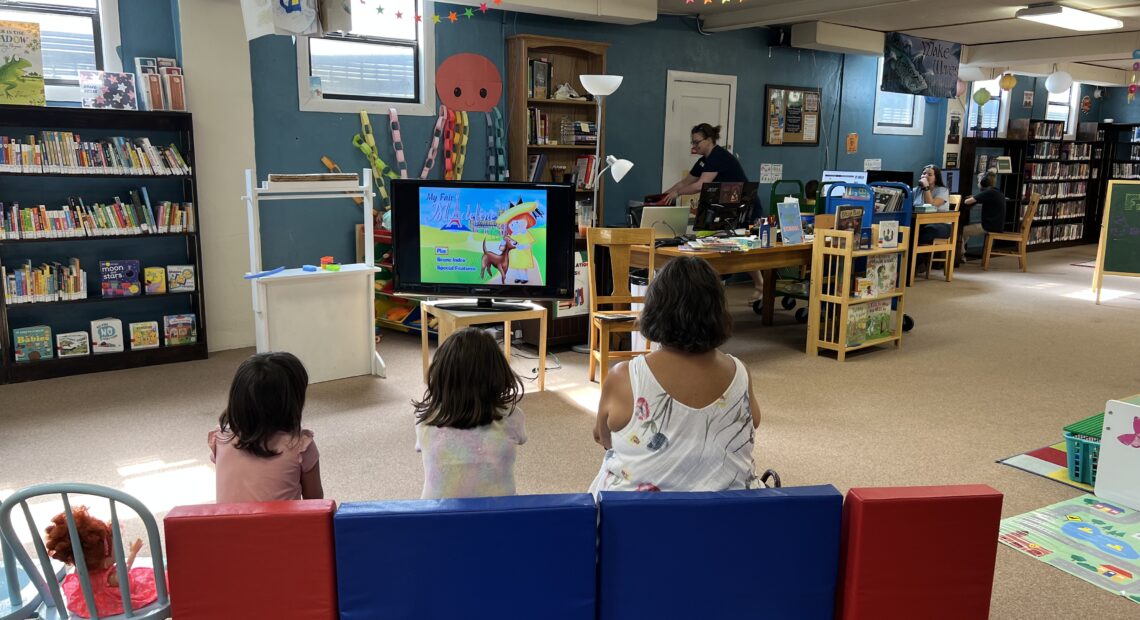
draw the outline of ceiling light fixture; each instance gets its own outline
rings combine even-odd
[[[1051,3],[1031,5],[1027,8],[1018,10],[1015,14],[1016,18],[1028,20],[1063,28],[1080,31],[1097,31],[1123,28],[1123,24],[1121,20],[1093,13]]]

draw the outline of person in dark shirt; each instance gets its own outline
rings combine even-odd
[[[738,159],[731,153],[717,144],[720,134],[720,126],[713,127],[706,122],[693,127],[691,134],[691,145],[696,152],[701,155],[688,174],[665,192],[665,202],[670,203],[679,195],[699,193],[704,184],[710,182],[744,182],[748,180]]]
[[[969,208],[980,203],[982,211],[980,223],[969,224],[963,227],[959,240],[960,247],[957,255],[960,261],[964,256],[965,240],[970,237],[983,236],[988,232],[1003,232],[1004,228],[1006,208],[1006,197],[999,190],[994,187],[996,179],[992,171],[983,174],[979,182],[981,190],[976,194],[964,199],[963,205]],[[968,218],[968,211],[964,211],[963,218]]]

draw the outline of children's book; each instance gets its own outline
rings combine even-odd
[[[83,108],[98,109],[133,110],[137,109],[135,78],[134,74],[128,73],[79,70],[79,82]]]
[[[891,299],[885,299],[871,302],[867,305],[869,314],[866,338],[869,340],[879,339],[891,336]]]
[[[182,292],[190,292],[196,290],[196,286],[195,269],[193,265],[169,265],[166,267],[167,279],[167,291],[171,293]]]
[[[164,328],[164,334],[166,346],[175,346],[195,344],[197,340],[196,327],[196,315],[192,314],[180,314],[178,315],[170,315],[164,316],[163,322]]]
[[[877,245],[881,248],[895,248],[898,246],[899,224],[898,220],[885,220],[878,223],[878,236]]]
[[[57,350],[59,358],[89,355],[91,351],[89,343],[88,333],[84,331],[60,333],[56,337]]]
[[[863,206],[842,205],[837,207],[836,214],[836,229],[843,231],[854,231],[858,233],[862,227],[863,213]],[[855,239],[858,240],[858,234]]]
[[[803,242],[803,231],[801,221],[800,209],[798,203],[785,203],[777,204],[778,216],[781,228],[782,243],[786,245],[799,244]]]
[[[185,93],[185,85],[184,76],[180,73],[167,72],[161,75],[168,109],[176,111],[186,111],[187,107]]]
[[[113,260],[99,262],[100,270],[102,297],[117,297],[136,296],[140,294],[142,290],[140,284],[140,264],[138,260]]]
[[[544,99],[548,98],[549,90],[549,63],[541,60],[531,60],[534,86],[533,98],[538,99]]]
[[[160,346],[159,339],[158,325],[157,321],[148,321],[146,322],[138,322],[129,324],[132,350],[156,348]]]
[[[52,336],[50,326],[36,326],[12,329],[12,345],[15,361],[19,362],[26,361],[35,361],[53,358]]]
[[[144,269],[145,291],[146,295],[154,295],[165,294],[167,291],[167,277],[166,270],[162,267],[147,267]]]
[[[162,82],[158,69],[157,60],[152,57],[135,57],[137,99],[140,104],[141,109],[149,111],[161,110],[165,109]]]
[[[897,287],[897,255],[893,254],[877,255],[867,257],[865,277],[874,281],[874,290],[873,297],[893,293]]]
[[[40,24],[31,22],[0,21],[0,87],[4,92],[4,96],[0,98],[0,103],[8,105],[23,105],[46,106],[46,100],[44,86]]]
[[[848,307],[847,335],[846,340],[846,346],[857,346],[866,341],[867,336],[869,313],[868,304],[861,304]]]
[[[855,285],[854,296],[860,298],[873,297],[876,289],[874,278],[862,277],[857,277],[855,280]]]
[[[116,318],[106,318],[91,321],[91,349],[95,354],[124,352],[124,340],[121,320]]]

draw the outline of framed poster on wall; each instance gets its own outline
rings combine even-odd
[[[799,145],[818,146],[822,111],[821,92],[820,88],[765,85],[765,125],[762,145],[768,146],[785,145]]]

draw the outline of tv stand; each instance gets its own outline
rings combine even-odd
[[[479,298],[474,303],[466,302],[462,302],[446,304],[435,304],[434,307],[440,309],[455,312],[510,312],[531,310],[532,306],[525,304],[521,304],[501,303],[489,298]]]

